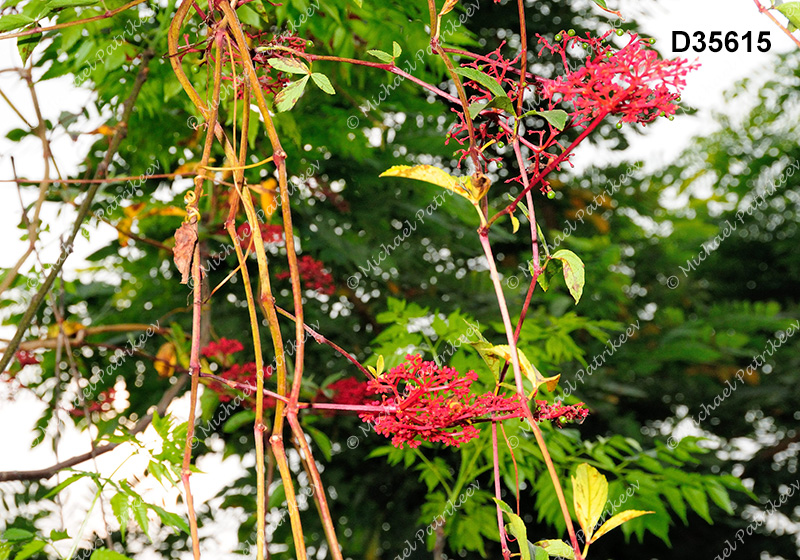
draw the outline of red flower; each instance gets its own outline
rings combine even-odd
[[[330,399],[320,390],[314,399],[314,402],[331,402],[336,404],[349,405],[360,405],[366,403],[370,391],[368,383],[359,381],[354,378],[344,378],[329,384],[327,388],[334,393]],[[329,416],[333,416],[337,412],[334,410],[324,410],[322,415]]]
[[[230,355],[243,350],[244,348],[240,341],[222,338],[217,342],[211,342],[201,350],[201,354],[206,357],[217,358],[221,358],[224,356]]]
[[[550,404],[542,400],[536,400],[536,410],[532,412],[534,419],[538,422],[545,420],[551,420],[557,427],[561,428],[564,424],[573,422],[582,423],[589,413],[582,402],[572,405],[564,405],[558,402]]]
[[[306,287],[326,295],[332,295],[335,290],[332,275],[324,270],[324,264],[308,255],[303,255],[298,261],[298,267],[300,275]],[[290,277],[289,271],[276,274],[276,279],[286,279]]]
[[[280,243],[283,239],[283,229],[281,225],[273,225],[261,223],[259,228],[261,232],[262,238],[265,243]],[[245,222],[237,228],[237,236],[243,250],[252,250],[252,244],[253,240],[252,231],[249,222]]]
[[[573,124],[584,125],[604,114],[620,115],[622,122],[650,123],[659,116],[670,116],[676,113],[676,102],[685,83],[684,76],[696,67],[684,59],[668,60],[660,59],[655,51],[648,49],[642,40],[635,34],[630,34],[631,41],[619,51],[604,42],[613,31],[609,31],[599,38],[571,36],[563,32],[561,42],[553,45],[540,36],[542,51],[546,49],[561,57],[566,74],[553,80],[541,79],[543,95],[553,101],[554,94],[561,94],[564,101],[571,102],[574,108],[572,115]],[[573,47],[583,47],[587,53],[585,64],[573,72],[566,52]]]
[[[478,396],[469,391],[471,385],[478,377],[473,370],[462,376],[453,368],[446,366],[441,367],[430,361],[423,361],[420,355],[407,355],[407,361],[384,374],[380,378],[369,380],[369,387],[372,392],[383,393],[381,404],[385,407],[385,411],[361,413],[361,420],[374,424],[376,432],[392,438],[392,444],[401,449],[405,443],[413,448],[420,445],[422,441],[437,442],[457,446],[478,436],[479,432],[472,424],[472,420],[492,414],[498,414],[522,416],[521,404],[517,395],[510,397],[489,394]]]
[[[29,353],[25,351],[20,351],[16,353],[16,357],[21,367],[24,367],[28,365],[36,365],[40,363],[39,361],[33,353]]]

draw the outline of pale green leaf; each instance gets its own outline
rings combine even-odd
[[[366,51],[367,53],[387,64],[392,64],[394,60],[393,56],[390,54],[380,50],[374,49]]]
[[[796,27],[800,27],[800,2],[795,1],[793,2],[787,2],[775,7]]]
[[[270,66],[282,72],[293,74],[309,74],[310,72],[309,68],[303,63],[301,61],[289,58],[269,58],[267,61]]]
[[[585,281],[585,270],[584,263],[576,254],[571,251],[562,249],[554,253],[551,258],[560,260],[562,264],[564,277],[568,289],[577,304],[581,298]]]
[[[574,550],[570,545],[561,540],[543,540],[535,543],[535,545],[545,550],[550,557],[556,557],[565,558],[569,560],[574,560]]]
[[[543,111],[531,110],[522,115],[522,117],[531,116],[539,116],[543,118],[558,130],[563,130],[568,119],[568,113],[562,110],[555,110]]]
[[[591,539],[595,526],[599,520],[605,507],[608,495],[608,486],[607,479],[596,469],[586,463],[582,463],[577,467],[576,476],[572,477],[573,493],[573,503],[578,521],[587,539]]]
[[[279,112],[289,111],[297,102],[302,94],[309,79],[308,75],[294,82],[293,82],[288,85],[275,96],[276,107]]]
[[[12,31],[34,22],[33,18],[20,14],[11,14],[0,17],[0,32]]]
[[[330,95],[335,95],[335,91],[328,78],[324,74],[318,73],[312,73],[311,77],[314,82],[321,90]]]

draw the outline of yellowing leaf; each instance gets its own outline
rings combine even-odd
[[[601,474],[593,467],[585,463],[578,465],[575,477],[572,477],[574,507],[578,521],[588,539],[591,539],[595,527],[601,516],[606,504],[608,493],[608,485],[606,477]]]
[[[105,136],[111,136],[115,133],[114,129],[105,124],[90,132],[90,134],[101,134]]]
[[[542,384],[546,384],[547,390],[552,392],[556,387],[560,378],[560,374],[549,378],[545,378],[520,349],[517,349],[521,373],[527,377],[533,384],[537,390]],[[490,356],[497,356],[512,364],[512,355],[509,345],[496,345],[482,350],[475,347],[486,361],[485,353]],[[487,361],[491,368],[492,364]]]
[[[590,543],[594,542],[606,533],[627,521],[643,515],[654,513],[653,511],[631,510],[626,510],[615,515],[608,519],[600,526],[595,534],[591,538]]]
[[[69,337],[72,336],[81,330],[85,328],[81,323],[75,321],[71,321],[67,320],[62,323],[61,326],[65,335]],[[53,324],[48,329],[48,335],[50,338],[54,338],[58,336],[60,332],[59,324]]]
[[[175,168],[174,173],[180,175],[190,174],[195,173],[200,163],[201,162],[188,162],[181,165],[176,169]]]
[[[168,342],[162,345],[159,349],[156,355],[156,359],[154,366],[159,376],[166,378],[170,377],[175,371],[175,366],[177,362],[177,357],[174,344]]]
[[[277,208],[277,194],[278,182],[273,178],[268,178],[259,185],[251,185],[249,188],[260,195],[260,205],[267,215],[267,217],[271,217],[275,212]]]
[[[383,173],[379,177],[402,177],[427,182],[451,191],[469,200],[476,206],[488,190],[491,183],[485,176],[481,176],[477,181],[470,177],[462,177],[458,178],[432,165],[422,165],[412,166],[401,165],[392,167]]]

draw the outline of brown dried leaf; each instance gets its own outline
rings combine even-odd
[[[176,231],[175,235],[174,260],[176,266],[181,273],[182,276],[181,283],[187,285],[190,274],[195,243],[197,242],[197,235],[196,226],[188,223],[183,223]]]

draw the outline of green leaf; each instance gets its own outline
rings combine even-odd
[[[326,460],[330,461],[332,456],[332,443],[326,434],[320,430],[311,426],[305,426],[304,428],[310,435],[320,449]]]
[[[116,552],[102,548],[94,551],[89,560],[133,560],[128,557]]]
[[[233,433],[243,426],[254,423],[255,419],[255,411],[251,410],[246,410],[238,412],[229,418],[223,427],[223,432],[228,433]]]
[[[314,82],[321,90],[330,95],[335,95],[335,91],[328,78],[324,74],[318,73],[312,73],[311,77]]]
[[[135,499],[132,504],[131,510],[132,509],[134,518],[142,531],[148,538],[152,542],[149,532],[149,521],[147,517],[147,506],[139,499]]]
[[[686,513],[686,505],[679,490],[672,486],[665,486],[661,489],[661,493],[665,496],[673,511],[682,519],[684,525],[688,525],[688,521]]]
[[[469,113],[471,118],[474,119],[484,110],[493,108],[500,109],[514,115],[516,112],[512,102],[506,95],[499,95],[487,102],[475,102],[469,106]]]
[[[29,35],[17,38],[17,45],[19,53],[24,65],[30,55],[39,43],[43,34],[37,32],[37,34]]]
[[[498,97],[502,96],[507,97],[505,92],[499,83],[495,79],[480,71],[472,68],[460,68],[455,68],[455,73],[465,77],[486,87],[492,94]]]
[[[14,542],[18,542],[28,540],[34,537],[35,535],[29,531],[13,527],[6,530],[3,534],[2,538],[7,541]]]
[[[573,504],[578,521],[586,536],[590,540],[596,526],[605,508],[608,495],[608,483],[606,477],[593,467],[586,463],[581,463],[576,470],[576,476],[572,477],[573,495]]]
[[[696,513],[710,524],[714,524],[709,513],[709,508],[706,494],[702,489],[689,485],[681,486],[681,491],[686,501]]]
[[[730,498],[726,489],[718,482],[712,479],[705,481],[705,485],[708,496],[710,496],[713,502],[730,515],[733,515],[734,513]]]
[[[387,64],[392,64],[394,61],[394,57],[388,53],[377,49],[367,50],[367,53]]]
[[[17,554],[15,557],[15,560],[24,560],[36,554],[43,549],[46,545],[45,541],[37,540],[33,540],[33,541],[26,543]]]
[[[542,111],[532,110],[523,114],[521,118],[528,116],[539,116],[543,118],[559,131],[563,130],[568,119],[568,113],[562,110],[556,110]]]
[[[12,31],[34,22],[34,19],[21,14],[10,14],[0,18],[0,32]]]
[[[562,249],[554,253],[550,258],[560,260],[562,264],[564,277],[568,289],[577,304],[581,298],[585,281],[585,270],[584,263],[576,254],[571,251]]]
[[[493,499],[509,519],[510,522],[506,529],[517,541],[520,547],[520,553],[522,560],[531,560],[531,552],[528,545],[527,534],[526,528],[522,519],[514,513],[512,509],[503,501],[493,498]]]
[[[800,27],[800,2],[794,1],[796,2],[787,2],[775,7],[796,27]]]
[[[120,524],[121,537],[123,542],[125,541],[125,535],[129,518],[128,508],[129,506],[128,502],[129,498],[126,494],[120,492],[113,496],[110,500],[112,511]]]
[[[169,512],[158,506],[148,504],[147,507],[156,512],[164,525],[176,528],[188,535],[190,532],[189,526],[186,522],[180,515],[170,512]]]
[[[549,556],[547,552],[542,548],[533,544],[528,541],[527,544],[528,544],[529,552],[533,554],[534,560],[548,560]]]
[[[50,541],[57,541],[63,540],[69,538],[67,531],[52,530],[49,536]]]
[[[308,75],[299,80],[291,83],[288,85],[275,96],[276,107],[279,112],[289,111],[297,102],[302,94],[309,79]]]
[[[573,548],[562,540],[543,540],[535,543],[535,545],[545,550],[550,557],[556,557],[565,558],[569,560],[574,560],[574,552]]]
[[[88,475],[88,473],[80,473],[72,476],[63,481],[48,492],[42,499],[47,499],[57,494],[62,490],[75,482]]]
[[[91,6],[99,3],[99,0],[49,0],[46,5],[49,10],[54,10],[62,8],[70,8]]]
[[[305,64],[298,60],[287,58],[269,58],[267,61],[270,66],[282,72],[293,74],[310,74],[310,69]]]
[[[402,49],[400,45],[395,41],[394,43],[393,41],[393,55],[395,58],[399,57],[402,53]]]

